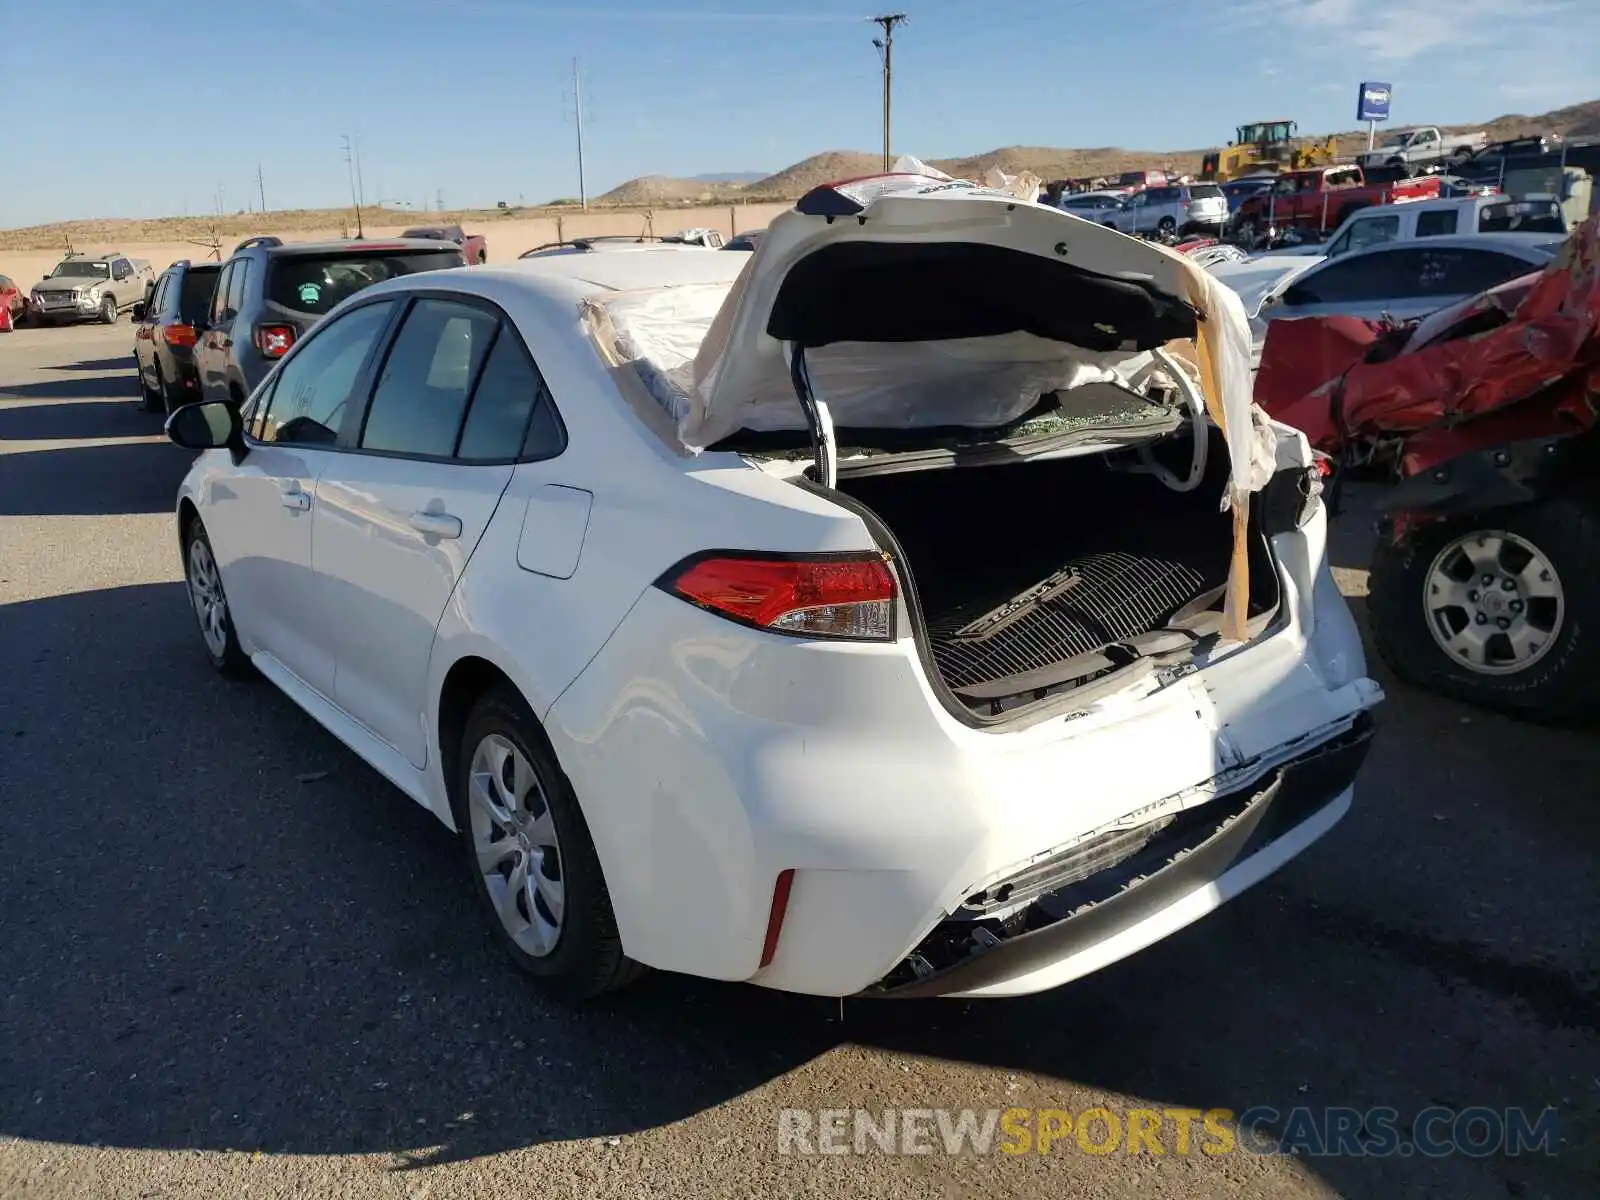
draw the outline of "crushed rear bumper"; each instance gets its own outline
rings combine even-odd
[[[973,897],[966,909],[939,924],[893,971],[859,995],[886,998],[1016,994],[1066,982],[1154,941],[1215,908],[1272,871],[1327,830],[1347,806],[1354,779],[1367,753],[1375,724],[1370,713],[1362,713],[1348,731],[1279,766],[1250,785],[1177,815],[1143,841],[1124,830],[1105,835],[986,891],[990,897],[1012,885],[1031,897],[1023,908],[996,919],[983,915],[984,897]],[[1080,971],[1062,965],[1075,957],[1087,963]],[[1040,866],[1055,873],[1055,881],[1041,875]]]

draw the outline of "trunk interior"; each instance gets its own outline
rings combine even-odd
[[[1219,636],[1232,542],[1232,517],[1218,509],[1228,473],[1225,447],[1213,430],[1208,472],[1198,489],[1178,493],[1150,474],[1130,473],[1131,456],[1098,455],[982,467],[852,475],[842,463],[836,489],[870,509],[888,529],[903,551],[902,571],[911,574],[926,631],[924,649],[956,703],[980,718],[997,717],[1068,692],[1085,702],[1105,687],[1126,685],[1132,673],[1187,666],[1197,650]],[[1253,508],[1249,546],[1251,636],[1269,622],[1279,600],[1277,575]],[[1164,438],[1160,456],[1180,476],[1187,473],[1188,437]]]

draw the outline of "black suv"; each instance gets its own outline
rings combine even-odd
[[[132,314],[134,325],[134,357],[145,410],[170,412],[177,407],[201,398],[194,356],[198,330],[206,319],[221,266],[215,263],[194,264],[182,259],[162,273],[143,302],[134,304]]]
[[[373,284],[401,275],[466,265],[460,246],[426,240],[352,241],[287,244],[264,238],[245,241],[223,266],[194,353],[202,399],[241,404],[291,346],[341,301]]]

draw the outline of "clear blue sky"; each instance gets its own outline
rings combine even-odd
[[[776,169],[818,150],[879,146],[880,75],[862,0],[487,0],[455,4],[408,0],[288,0],[196,6],[111,0],[0,0],[0,72],[10,109],[0,131],[0,227],[76,217],[212,212],[219,185],[229,211],[255,202],[259,161],[270,208],[340,205],[349,197],[341,134],[359,137],[368,200],[444,201],[451,208],[576,195],[571,62],[580,59],[586,114],[587,175],[591,196],[637,174]],[[1166,149],[1219,144],[1245,119],[1292,116],[1306,132],[1352,128],[1355,87],[1363,77],[1393,81],[1398,122],[1480,121],[1507,111],[1537,112],[1600,95],[1600,3],[1590,0],[1009,0],[900,0],[912,20],[896,34],[895,150],[934,158],[1018,144]]]

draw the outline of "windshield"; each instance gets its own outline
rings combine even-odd
[[[447,235],[443,229],[431,227],[407,230],[401,236],[407,239],[418,239],[445,240]]]
[[[105,261],[72,260],[59,263],[52,273],[51,278],[87,278],[104,279],[109,278],[109,264]]]
[[[435,251],[390,253],[341,253],[321,255],[294,255],[274,259],[268,275],[267,298],[273,304],[301,313],[320,315],[329,311],[347,297],[383,280],[425,271],[465,265],[461,252],[452,246]]]

